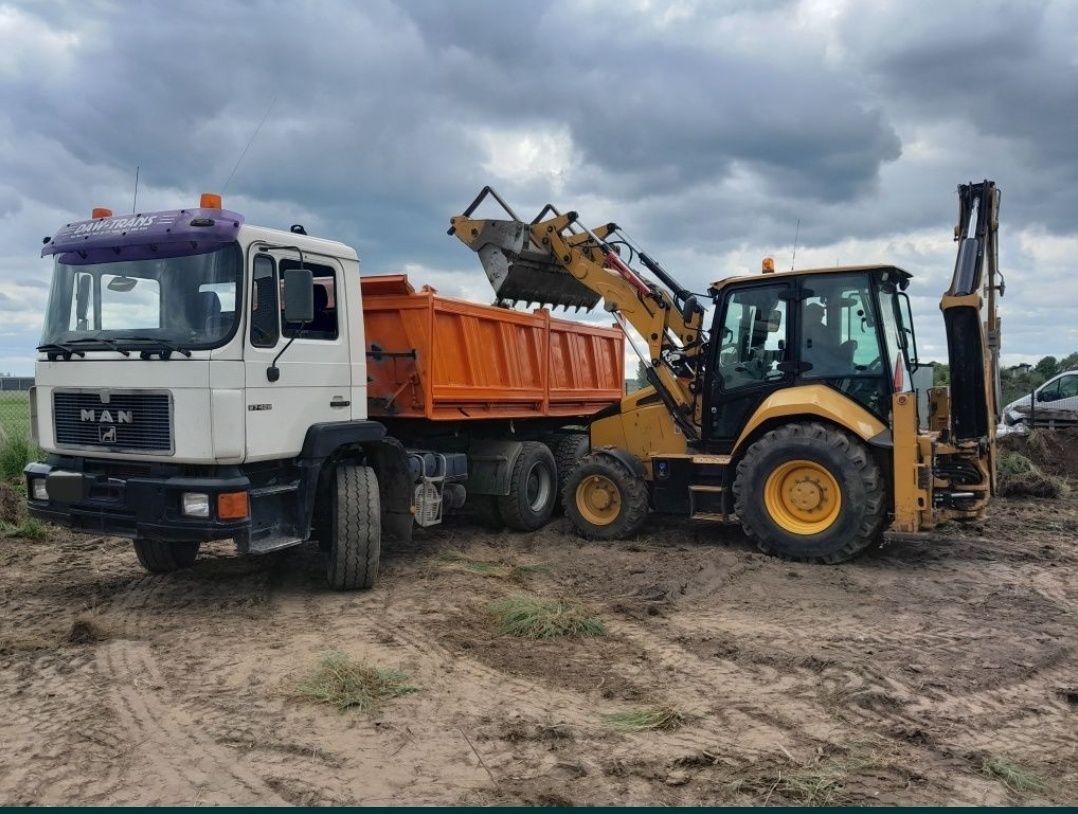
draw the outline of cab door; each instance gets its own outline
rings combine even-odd
[[[309,427],[318,423],[348,420],[351,416],[351,376],[343,267],[337,259],[304,252],[302,260],[296,250],[270,249],[252,252],[248,329],[245,352],[248,461],[285,458],[298,455]],[[284,271],[300,268],[311,270],[314,282],[314,319],[302,325],[283,322],[281,287]],[[267,372],[275,360],[280,375],[272,382]]]
[[[709,450],[718,453],[729,453],[745,424],[762,401],[772,393],[791,384],[794,373],[790,350],[792,333],[790,319],[794,288],[790,282],[776,282],[739,287],[724,292],[713,327],[703,419],[705,441]]]

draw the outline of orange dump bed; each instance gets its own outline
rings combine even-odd
[[[369,416],[373,417],[405,417],[444,420],[588,416],[621,399],[624,389],[624,336],[619,329],[598,327],[552,318],[546,309],[528,313],[442,297],[428,286],[416,293],[405,275],[362,277],[363,306],[367,347]]]

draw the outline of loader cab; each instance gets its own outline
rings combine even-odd
[[[755,410],[773,393],[790,387],[822,384],[849,397],[888,424],[892,393],[910,389],[911,359],[915,359],[915,342],[907,299],[901,290],[910,275],[894,267],[858,267],[785,273],[734,279],[716,284],[716,305],[704,385],[704,442],[712,452],[729,453]]]

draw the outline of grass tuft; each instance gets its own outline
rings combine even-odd
[[[12,537],[33,540],[37,541],[45,539],[48,535],[48,528],[38,520],[30,518],[25,520],[19,524],[4,523],[0,522],[0,533],[7,537]]]
[[[443,553],[437,558],[439,562],[446,565],[459,567],[474,573],[483,574],[491,574],[499,570],[499,565],[492,562],[472,559],[465,556],[459,552],[450,550]]]
[[[985,760],[981,770],[987,775],[1000,781],[1009,789],[1015,792],[1027,792],[1044,793],[1048,791],[1048,785],[1044,780],[1002,757],[998,756]]]
[[[567,599],[546,600],[521,594],[491,603],[486,609],[493,618],[499,634],[534,639],[550,639],[566,637],[604,636],[606,631],[602,621],[577,600]]]
[[[298,697],[314,702],[332,705],[342,712],[351,709],[369,711],[384,701],[418,692],[418,688],[407,684],[408,676],[397,670],[375,668],[354,660],[339,651],[324,655],[317,668],[296,686],[295,693]]]
[[[678,729],[696,717],[677,708],[669,706],[638,708],[602,715],[603,721],[613,729],[624,732],[661,731],[670,731]]]
[[[23,470],[28,464],[39,459],[40,451],[30,439],[17,435],[0,438],[0,480],[15,481],[20,480],[23,476]]]

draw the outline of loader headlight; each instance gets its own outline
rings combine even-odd
[[[205,518],[209,518],[210,503],[208,494],[204,493],[190,492],[185,492],[181,494],[182,514],[186,516]]]
[[[34,500],[43,501],[48,501],[49,498],[46,486],[46,480],[43,478],[33,478],[31,481],[31,493]]]

